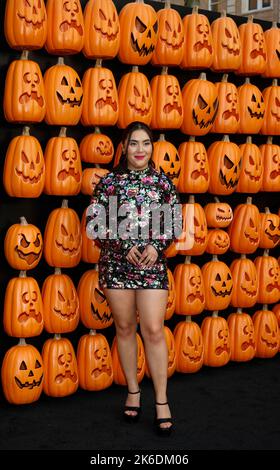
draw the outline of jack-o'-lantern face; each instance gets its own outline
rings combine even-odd
[[[206,94],[199,93],[195,105],[194,103],[194,108],[192,112],[192,117],[195,124],[197,126],[201,129],[205,128],[209,128],[213,123],[215,119],[218,109],[218,98],[216,97],[213,102]]]
[[[192,47],[194,52],[198,53],[206,49],[209,53],[211,56],[213,49],[212,45],[212,41],[210,38],[210,26],[207,18],[203,15],[198,15],[200,16],[200,20],[196,26],[195,35],[195,41]]]
[[[215,254],[223,254],[229,249],[230,245],[230,239],[228,233],[222,230],[218,229],[216,229],[208,231],[207,245],[206,250],[208,253]]]
[[[82,85],[80,79],[76,73],[72,68],[72,74],[69,69],[68,73],[61,73],[58,79],[55,87],[56,89],[56,96],[58,100],[58,104],[63,107],[71,108],[80,107],[82,103],[83,96]],[[67,72],[67,69],[64,71]]]
[[[278,329],[275,323],[274,328],[271,324],[265,323],[264,322],[261,332],[261,342],[269,349],[278,349],[278,344],[277,337]]]
[[[116,96],[115,97],[116,90],[114,86],[113,80],[109,77],[100,78],[100,79],[98,83],[98,97],[95,103],[95,107],[101,109],[108,107],[111,108],[115,112],[117,112],[118,106]]]
[[[256,357],[268,358],[276,355],[278,351],[279,347],[279,329],[276,315],[273,311],[269,311],[264,309],[254,312],[253,319],[256,336]]]
[[[200,270],[196,268],[198,268],[198,266],[194,265],[195,267],[192,274],[189,279],[188,287],[186,293],[186,302],[192,305],[203,305],[205,301],[204,292],[204,286],[202,282],[202,278]]]
[[[43,377],[42,363],[42,359],[38,356],[31,359],[28,354],[24,354],[25,351],[22,350],[22,357],[15,366],[15,374],[14,379],[17,386],[20,390],[26,389],[31,390],[37,387],[40,387]]]
[[[144,88],[136,80],[134,85],[132,88],[132,92],[128,100],[128,104],[131,109],[134,114],[135,112],[135,117],[138,115],[144,117],[148,115],[151,111],[152,102],[151,101],[151,93],[148,87]]]
[[[266,51],[264,34],[261,27],[256,23],[254,23],[254,29],[252,39],[252,49],[250,52],[250,57],[253,59],[259,58],[257,57],[261,56],[266,62]]]
[[[37,290],[26,290],[21,292],[21,305],[25,308],[21,309],[24,311],[18,313],[18,320],[20,323],[24,323],[32,318],[38,323],[42,323],[42,306],[40,296]]]
[[[261,179],[263,171],[261,156],[260,152],[254,153],[255,154],[246,152],[242,154],[242,173],[244,172],[251,181],[255,182],[259,182]]]
[[[240,332],[239,340],[240,344],[240,349],[245,352],[250,348],[255,349],[256,346],[255,341],[255,337],[253,324],[249,323],[251,324],[244,325]]]
[[[175,186],[178,182],[179,176],[180,176],[181,166],[179,156],[177,152],[178,151],[174,152],[175,146],[174,149],[172,148],[165,152],[163,156],[163,160],[161,166],[160,164],[160,169],[171,179]]]
[[[94,319],[95,320],[99,322],[103,325],[108,323],[112,321],[112,316],[108,302],[104,293],[97,285],[94,289],[92,297],[91,306],[91,312]]]
[[[276,152],[278,153],[274,153],[272,157],[272,167],[270,172],[270,176],[272,180],[274,180],[280,176],[280,152]]]
[[[221,354],[226,353],[228,355],[230,354],[229,339],[229,332],[227,327],[225,326],[224,328],[220,328],[215,332],[217,333],[216,340],[215,349],[214,353],[218,356],[223,355]]]
[[[276,214],[272,214],[268,212],[265,214],[261,213],[261,233],[260,248],[273,248],[279,243],[280,237],[280,217]]]
[[[184,342],[182,346],[182,353],[186,360],[192,364],[196,364],[201,362],[203,353],[203,345],[201,333],[198,335],[192,335],[194,336],[187,335]],[[196,336],[198,337],[193,337]]]
[[[17,241],[17,245],[15,247],[15,251],[20,259],[24,261],[30,268],[35,266],[39,260],[42,254],[42,248],[43,244],[41,232],[35,230],[31,233],[27,234],[25,230],[22,230],[18,235]]]
[[[17,3],[17,10],[16,19],[19,20],[20,24],[23,24],[25,28],[31,28],[36,31],[42,29],[44,24],[46,20],[46,15],[45,6],[43,0],[24,0]]]
[[[44,97],[44,91],[42,87],[42,78],[38,72],[38,71],[30,69],[30,71],[25,72],[22,77],[22,88],[23,92],[19,95],[19,103],[24,106],[31,102],[35,101],[37,105],[41,108],[43,108],[45,104]]]
[[[163,103],[163,113],[170,115],[170,118],[178,119],[178,114],[180,118],[181,117],[183,113],[182,106],[182,99],[179,84],[174,80],[172,76],[170,76],[169,84],[166,87],[164,95],[166,103]]]
[[[255,224],[254,218],[249,216],[246,224],[245,224],[243,232],[246,239],[249,240],[250,244],[257,245],[259,244],[260,238],[260,229],[259,224]]]
[[[225,98],[225,109],[222,114],[222,118],[226,121],[230,119],[234,121],[239,121],[239,110],[238,95],[237,90],[233,90],[230,92],[226,93]],[[221,99],[220,101],[220,107],[221,105]]]
[[[176,51],[181,48],[184,42],[184,36],[182,24],[179,16],[176,10],[171,9],[167,12],[168,18],[164,18],[164,21],[159,20],[159,33],[158,42],[162,41],[169,50]]]
[[[100,381],[104,380],[105,375],[105,382],[112,374],[112,369],[111,356],[110,352],[109,345],[103,341],[104,345],[99,341],[100,344],[95,343],[93,353],[92,353],[91,376],[94,381]]]
[[[211,290],[215,297],[223,297],[230,296],[232,291],[233,287],[232,277],[230,272],[225,273],[221,273],[217,272],[211,284]]]
[[[273,105],[270,110],[271,114],[275,120],[279,123],[280,121],[280,95],[279,91],[278,94],[279,96],[276,95],[276,91],[275,93],[275,96],[273,96],[272,101]]]
[[[224,154],[222,161],[221,167],[219,173],[219,179],[222,186],[229,190],[236,187],[240,176],[241,168],[241,157],[240,153],[231,152],[233,154]]]
[[[82,37],[83,35],[82,17],[82,13],[79,2],[75,0],[67,0],[63,2],[62,1],[61,21],[59,24],[59,30],[63,33],[73,30],[80,36]]]
[[[240,37],[238,29],[236,25],[233,20],[227,18],[227,22],[230,22],[230,24],[225,24],[224,28],[222,28],[222,33],[221,42],[222,48],[226,49],[228,54],[235,56],[239,56],[240,52]]]
[[[96,154],[100,155],[101,158],[104,163],[111,160],[113,156],[113,152],[114,150],[111,139],[110,139],[106,136],[104,136],[103,139],[99,139],[97,143],[96,144]]]
[[[193,158],[193,163],[192,167],[193,167],[191,174],[191,178],[195,180],[200,184],[199,181],[204,180],[208,181],[209,179],[209,168],[207,156],[205,151],[202,148],[201,152],[198,152],[194,153]]]
[[[232,221],[233,217],[233,215],[232,208],[228,205],[227,206],[224,204],[217,208],[215,216],[217,222],[220,223],[226,223],[227,225]]]
[[[264,99],[260,91],[256,88],[254,92],[250,95],[249,100],[249,104],[247,105],[248,115],[251,119],[255,119],[260,120],[258,119],[263,119],[264,115],[265,107]]]
[[[132,20],[132,28],[130,36],[130,46],[134,54],[140,57],[143,56],[150,56],[154,51],[157,38],[158,24],[157,15],[151,15],[150,19],[145,13],[144,8],[141,13],[140,12],[134,14],[134,20]]]
[[[204,343],[205,352],[204,357],[204,364],[216,367],[224,365],[229,361],[230,357],[230,341],[228,324],[223,317],[206,317],[203,321],[201,326]]]
[[[250,298],[256,298],[258,289],[257,276],[255,270],[248,270],[244,269],[242,278],[240,284],[241,289],[244,294]]]
[[[61,160],[60,160],[62,168],[61,170],[58,170],[57,176],[58,180],[63,182],[69,178],[71,180],[75,183],[79,183],[81,180],[81,171],[80,164],[78,156],[76,149],[66,148],[61,152]]]
[[[276,263],[274,263],[272,267],[269,268],[268,272],[268,276],[266,285],[265,289],[268,293],[272,293],[275,289],[279,291],[280,291],[280,268],[278,264]]]
[[[56,234],[55,243],[57,248],[64,256],[75,255],[80,249],[81,243],[81,239],[80,226],[77,224],[72,224],[66,222],[61,221],[61,222],[58,226]]]
[[[199,217],[196,213],[194,216],[194,242],[199,245],[205,245],[206,241],[207,233],[207,229],[206,220]]]
[[[25,184],[30,184],[34,185],[39,184],[41,180],[44,173],[45,166],[44,165],[44,161],[42,153],[38,151],[34,154],[27,155],[23,149],[18,156],[18,161],[15,166],[15,172],[19,179]]]
[[[102,41],[105,39],[110,42],[114,41],[117,39],[119,32],[119,24],[117,12],[115,8],[113,3],[107,6],[106,4],[102,6],[102,2],[99,1],[95,2],[99,6],[98,11],[96,10],[94,16],[94,22],[93,27],[96,32]]]
[[[58,288],[55,297],[55,303],[53,307],[53,310],[57,316],[61,319],[66,320],[71,320],[75,318],[78,314],[79,303],[77,295],[73,288],[70,284],[65,284],[63,290]]]
[[[78,385],[78,377],[77,364],[74,350],[69,340],[65,338],[51,340],[48,355],[48,360],[52,363],[52,367],[49,368],[46,374],[46,379],[50,385],[59,389],[58,395],[73,393]],[[43,347],[43,358],[45,364],[46,362],[46,355]]]

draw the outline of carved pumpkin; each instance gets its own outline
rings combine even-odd
[[[165,339],[167,346],[168,356],[167,377],[167,378],[171,377],[174,373],[176,369],[176,355],[175,342],[173,334],[171,330],[166,326],[164,326],[164,331]],[[145,371],[147,377],[151,377],[151,376],[148,363],[146,360]]]
[[[171,8],[170,3],[166,2],[165,7],[157,12],[158,22],[158,36],[155,48],[151,60],[152,65],[173,66],[179,65],[182,60],[184,49],[184,35],[183,24],[179,13],[175,9]]]
[[[245,143],[239,146],[241,155],[242,166],[240,175],[238,183],[236,188],[236,192],[245,193],[257,193],[261,189],[263,174],[263,165],[260,151],[258,146],[252,143],[252,137],[248,136]]]
[[[79,301],[75,286],[73,282],[69,276],[65,274],[62,274],[60,268],[55,268],[55,273],[47,277],[44,281],[42,288],[42,296],[44,308],[44,324],[45,330],[49,333],[67,333],[75,330],[79,322]]]
[[[207,243],[207,226],[205,214],[201,205],[195,202],[194,196],[190,196],[187,204],[183,204],[182,207],[183,229],[181,234],[178,238],[175,244],[176,248],[180,254],[187,255],[201,255],[205,250]]]
[[[158,24],[157,14],[151,6],[146,4],[142,0],[132,3],[128,3],[122,8],[119,14],[120,29],[121,33],[120,38],[120,45],[118,55],[119,60],[125,64],[140,65],[144,65],[148,63],[151,58],[155,48],[157,40]]]
[[[247,308],[254,306],[257,301],[258,291],[258,284],[257,273],[256,268],[252,260],[248,259],[245,254],[242,254],[240,258],[235,260],[231,263],[230,268],[232,274],[233,282],[233,289],[231,301],[231,305],[235,307],[242,308],[240,307]]]
[[[4,94],[4,102],[3,104],[5,117],[8,122],[41,122],[44,118],[46,110],[45,91],[44,83],[41,71],[37,63],[28,59],[28,51],[24,51],[21,56],[20,60],[13,61],[9,66],[6,76]]]
[[[277,26],[277,22],[273,22],[272,27],[264,32],[265,41],[267,50],[267,63],[266,68],[263,74],[264,77],[276,78],[280,76],[280,30]]]
[[[38,350],[31,345],[27,344],[24,339],[20,339],[18,345],[11,347],[6,353],[3,360],[1,372],[3,392],[6,399],[10,404],[26,404],[34,402],[38,400],[42,392],[43,366],[42,358]]]
[[[12,268],[19,270],[30,270],[37,266],[41,258],[43,250],[43,242],[40,230],[35,226],[31,224],[28,224],[25,218],[21,216],[20,220],[20,224],[15,224],[9,227],[4,240],[4,250],[6,259]]]
[[[260,146],[260,150],[262,158],[263,170],[262,191],[267,191],[276,192],[280,191],[280,146],[272,143],[272,138],[271,136],[267,138],[267,143]]]
[[[208,190],[210,179],[208,158],[204,144],[200,142],[196,142],[194,137],[190,137],[189,141],[180,144],[178,151],[181,163],[181,169],[178,186],[177,186],[180,193],[189,193],[193,194],[198,193],[203,193]]]
[[[6,289],[5,296],[3,318],[4,328],[6,333],[11,336],[22,338],[31,337],[40,335],[43,329],[43,305],[40,290],[37,281],[31,277],[26,277],[26,271],[21,271],[18,277],[10,279]]]
[[[244,312],[242,312],[242,309],[238,309],[236,313],[231,313],[227,319],[229,330],[230,345],[231,355],[230,360],[240,362],[248,361],[254,358],[256,351],[256,338],[254,326],[251,316]]]
[[[183,373],[194,373],[201,369],[203,362],[204,348],[201,330],[197,323],[191,321],[191,316],[186,316],[186,321],[177,323],[174,333],[176,356],[176,371]]]
[[[107,59],[111,59],[116,56],[119,48],[120,40],[120,28],[118,14],[115,6],[113,0],[89,0],[86,5],[84,12],[85,30],[85,36],[83,52],[87,58],[94,59],[100,58]]]
[[[54,397],[62,397],[70,395],[76,392],[78,388],[78,375],[77,362],[74,349],[70,341],[66,338],[61,338],[60,334],[55,334],[53,338],[46,340],[43,346],[42,354],[45,376],[44,375],[43,390],[46,395]]]
[[[198,315],[204,310],[205,302],[205,289],[201,271],[198,265],[191,262],[190,256],[186,256],[184,264],[177,264],[174,271],[174,277],[176,293],[176,301],[175,312],[180,315]]]
[[[173,275],[171,270],[167,268],[168,280],[168,296],[166,308],[165,320],[169,320],[173,315],[175,310],[175,305],[176,297],[175,284]]]
[[[255,134],[259,133],[263,123],[263,119],[265,114],[265,105],[263,96],[258,87],[250,83],[250,79],[246,77],[245,83],[238,88],[238,92],[240,108],[240,119],[238,132],[246,134]]]
[[[231,250],[237,253],[251,253],[255,252],[259,245],[260,237],[260,215],[257,206],[252,204],[252,198],[248,196],[246,204],[240,204],[234,208],[233,220],[229,228],[229,234],[231,242],[230,247]]]
[[[153,103],[152,112],[151,127],[154,129],[178,129],[182,125],[183,119],[182,96],[179,82],[175,76],[167,74],[167,68],[164,68],[161,75],[157,75],[153,77],[150,83]]]
[[[278,302],[280,299],[280,268],[276,258],[268,255],[269,250],[265,250],[263,256],[259,256],[255,258],[254,262],[256,267],[257,272],[258,286],[258,294],[257,301],[258,303],[269,304]]]
[[[43,0],[7,0],[6,4],[4,26],[6,40],[11,48],[18,49],[26,49],[28,50],[39,49],[43,47],[46,40],[47,32],[47,18],[45,4]]]
[[[272,310],[275,315],[277,319],[279,330],[280,332],[280,304],[276,304],[272,309]],[[280,348],[280,343],[279,346]]]
[[[150,125],[152,114],[152,96],[149,82],[146,76],[138,71],[138,67],[133,67],[131,72],[123,75],[119,83],[118,90],[120,108],[117,126],[122,129],[127,127],[131,122],[136,121],[144,122],[145,124]]]
[[[267,305],[264,305],[262,310],[256,311],[252,317],[254,325],[256,337],[256,357],[263,358],[270,358],[274,357],[277,353],[279,349],[279,329],[276,316],[273,311],[270,311],[267,309]]]
[[[87,168],[83,170],[82,179],[81,192],[86,195],[92,195],[95,189],[96,184],[98,184],[101,178],[110,172],[109,171],[109,170],[103,168],[99,168],[98,167],[94,168]]]
[[[44,256],[46,261],[50,266],[57,267],[73,267],[79,264],[81,256],[81,239],[80,222],[77,213],[72,209],[68,208],[68,201],[63,199],[61,208],[55,209],[50,213],[47,222],[44,235]]]
[[[280,135],[280,86],[278,86],[277,79],[274,79],[272,85],[273,86],[268,87],[263,90],[263,94],[266,112],[264,118],[262,126],[260,130],[261,134],[272,135]]]
[[[107,328],[113,323],[113,319],[111,311],[105,295],[99,284],[99,278],[97,269],[92,269],[85,272],[80,279],[77,290],[80,302],[80,309],[81,321],[87,328],[100,329]]]
[[[94,133],[86,135],[82,140],[80,144],[80,153],[82,162],[107,164],[113,159],[114,151],[114,147],[111,139],[106,135],[101,133],[100,129],[97,126]]]
[[[83,77],[84,101],[81,118],[82,124],[86,126],[108,126],[115,125],[117,121],[119,112],[119,102],[117,90],[114,77],[110,70],[101,66],[101,61],[98,60],[95,67],[87,69]]]
[[[229,361],[231,352],[230,347],[229,331],[227,321],[223,318],[218,316],[218,312],[216,310],[212,315],[204,318],[201,327],[202,334],[203,338],[204,348],[204,355],[203,364],[209,366],[214,367],[218,367],[226,365]]]
[[[57,64],[47,69],[44,78],[45,86],[47,91],[46,96],[47,107],[45,120],[47,124],[65,126],[78,124],[82,113],[83,91],[82,84],[76,71],[71,67],[64,64],[64,60],[60,57]]]
[[[241,62],[241,44],[239,32],[236,24],[232,18],[227,17],[225,11],[222,11],[220,19],[219,17],[211,23],[211,28],[214,47],[214,54],[213,58],[212,69],[219,72],[224,71],[233,71],[239,69]]]
[[[212,254],[224,254],[229,249],[230,245],[230,239],[228,233],[223,230],[219,229],[214,229],[212,230],[208,230],[206,252]]]
[[[235,84],[227,82],[228,75],[224,74],[221,82],[215,83],[217,90],[218,95],[219,107],[212,127],[210,132],[226,134],[233,134],[237,132],[239,127],[240,114],[240,110],[238,92]]]
[[[46,176],[44,190],[44,194],[55,195],[76,195],[80,192],[82,181],[82,171],[79,148],[75,139],[66,136],[66,128],[62,127],[58,137],[51,138],[48,142],[44,153],[46,168]]]
[[[265,71],[266,67],[267,60],[266,47],[264,35],[263,30],[261,25],[257,23],[253,23],[253,16],[249,15],[247,23],[239,25],[239,30],[242,47],[241,50],[242,59],[241,60],[241,64],[237,72],[239,74],[246,75],[250,75],[261,74]]]
[[[214,203],[208,203],[204,208],[206,218],[208,227],[221,228],[227,227],[233,219],[233,212],[231,207],[228,203],[220,202],[218,198],[214,197],[215,201]]]
[[[67,55],[65,54],[75,54],[81,51],[84,43],[84,20],[80,0],[48,0],[46,5],[47,15],[49,19],[48,24],[47,37],[45,46],[49,54]]]
[[[205,287],[205,308],[208,310],[221,310],[226,309],[229,305],[231,300],[233,288],[233,281],[231,272],[228,266],[223,262],[218,260],[217,256],[213,254],[212,260],[203,265],[201,269],[202,274]]]
[[[95,391],[104,390],[113,384],[113,371],[111,354],[108,342],[105,336],[99,333],[94,330],[90,330],[89,334],[84,335],[79,339],[77,354],[77,360],[79,376],[79,384],[81,388],[85,390]]]
[[[154,149],[152,158],[155,164],[156,169],[165,173],[172,181],[175,186],[177,186],[179,179],[181,168],[181,164],[177,149],[172,143],[165,140],[164,134],[160,134],[159,140],[154,143]]]
[[[260,220],[261,226],[259,247],[261,248],[270,249],[275,248],[279,244],[280,238],[280,218],[278,214],[274,214],[270,213],[269,207],[265,207],[265,213],[260,212]]]
[[[117,345],[117,339],[115,336],[111,347],[111,352],[113,368],[113,379],[115,384],[122,385],[127,385],[126,379],[121,365]],[[139,384],[144,377],[145,373],[146,360],[145,355],[144,346],[140,335],[136,332],[137,348],[137,380]]]
[[[228,135],[225,135],[222,141],[213,142],[207,150],[208,159],[209,161],[210,175],[209,192],[213,194],[222,195],[228,195],[233,193],[238,183],[241,170],[241,156],[239,148],[235,143],[229,141]]]
[[[86,228],[86,213],[87,209],[85,209],[83,213],[81,224],[82,242],[82,250],[81,259],[83,262],[90,263],[98,263],[98,262],[100,255],[100,248],[97,243],[97,240],[90,239],[87,237]]]
[[[181,68],[200,69],[211,67],[213,60],[213,40],[209,21],[207,16],[198,13],[198,7],[196,6],[192,9],[192,14],[186,15],[183,19],[183,24],[185,39],[185,45],[183,57],[181,64]]]
[[[184,114],[183,123],[181,127],[181,131],[186,134],[193,135],[204,135],[209,132],[215,119],[218,109],[218,97],[217,90],[214,84],[207,80],[206,79],[206,73],[201,73],[199,78],[190,80],[184,85],[182,92]]]
[[[13,138],[10,143],[6,155],[3,176],[3,181],[5,189],[9,196],[15,197],[28,198],[30,197],[35,198],[40,196],[44,187],[45,175],[45,163],[41,146],[38,140],[34,137],[29,135],[29,127],[24,127],[21,135]]]

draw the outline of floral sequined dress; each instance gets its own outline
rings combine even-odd
[[[101,247],[99,263],[99,283],[102,288],[137,289],[168,289],[167,265],[164,250],[175,240],[174,229],[176,221],[173,212],[171,228],[163,233],[163,215],[159,217],[160,232],[157,238],[152,237],[151,222],[151,213],[149,218],[141,217],[144,208],[151,207],[155,208],[166,203],[171,210],[180,204],[177,191],[171,180],[162,172],[158,171],[149,165],[145,170],[125,170],[121,172],[111,172],[104,176],[96,186],[90,205],[87,210],[87,224],[86,228],[88,237],[92,239],[97,239]],[[130,218],[126,218],[129,222],[129,229],[137,229],[138,234],[133,238],[131,232],[129,236],[123,234],[112,240],[112,229],[107,221],[110,211],[109,206],[114,198],[118,207],[129,208],[134,210]],[[135,244],[141,253],[148,244],[154,246],[158,253],[158,257],[154,265],[149,268],[138,267],[132,264],[126,259],[126,255]],[[106,210],[106,226],[102,237],[96,237],[96,216],[100,215],[100,205]],[[122,219],[118,212],[117,222],[111,214],[111,221],[119,224]],[[140,231],[142,236],[139,236]]]

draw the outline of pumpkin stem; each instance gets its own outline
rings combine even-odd
[[[61,334],[55,333],[54,335],[54,339],[59,340],[61,339]]]
[[[191,256],[186,256],[185,259],[184,264],[191,264]]]
[[[27,345],[25,339],[26,338],[19,338],[19,340],[18,345],[21,346],[26,346]]]
[[[263,255],[264,257],[268,257],[269,255],[269,249],[265,249]]]
[[[218,257],[215,253],[212,257],[212,261],[219,261],[218,258]]]
[[[270,214],[270,210],[269,207],[265,207],[265,214]]]
[[[247,259],[246,256],[246,254],[242,253],[240,257],[240,259]]]
[[[263,304],[262,310],[268,310],[268,304]]]
[[[20,224],[23,225],[28,225],[27,221],[25,217],[20,217]]]
[[[139,71],[139,67],[134,65],[133,67],[132,65],[132,73],[138,73]]]
[[[167,75],[168,73],[168,67],[167,66],[163,66],[161,71],[161,75]]]
[[[250,195],[248,198],[247,196],[246,203],[247,204],[252,204],[252,198]]]
[[[195,199],[194,195],[190,195],[188,199],[188,204],[194,204],[195,203]]]
[[[192,9],[192,14],[198,14],[199,9],[198,11],[198,5],[195,5]]]
[[[242,308],[237,308],[237,312],[238,314],[242,314],[243,312],[242,313]]]
[[[275,77],[272,81],[272,86],[278,86],[278,79],[276,78]]]
[[[28,56],[29,52],[28,50],[23,50],[21,56],[20,55],[20,60],[28,60]]]
[[[65,65],[64,61],[64,57],[58,57],[58,59],[57,64],[60,65]]]
[[[252,136],[247,136],[246,141],[247,144],[252,144]]]
[[[144,3],[144,0],[135,0],[135,3]]]
[[[201,74],[200,72],[199,79],[202,80],[207,80],[206,74],[207,73],[203,72]]]
[[[95,66],[95,68],[101,68],[102,66],[102,60],[103,59],[100,58],[96,59]]]
[[[186,315],[185,321],[188,322],[192,322],[191,316],[190,315]]]
[[[24,126],[22,131],[22,135],[25,136],[30,136],[30,127],[26,126]]]
[[[214,199],[214,200],[216,203],[220,203],[219,198],[215,196]]]
[[[222,10],[221,13],[220,18],[222,18],[226,17],[226,10]]]
[[[170,9],[171,7],[171,1],[169,0],[165,0],[164,8],[166,9]]]
[[[19,274],[19,277],[22,278],[26,278],[26,271],[22,270],[21,270]]]
[[[54,274],[57,275],[61,275],[61,268],[55,268]]]
[[[213,318],[217,318],[218,316],[219,311],[217,310],[215,311],[213,311],[212,316]]]
[[[97,334],[95,329],[90,329],[89,334],[91,336],[93,336]]]
[[[229,135],[223,135],[222,141],[225,142],[230,142]]]
[[[228,78],[228,74],[223,74],[221,82],[224,82],[222,83],[227,82]]]
[[[247,21],[247,23],[253,23],[254,18],[253,15],[249,15]]]
[[[66,137],[67,127],[62,127],[60,128],[59,137]]]
[[[101,134],[101,131],[99,127],[97,126],[95,126],[94,131],[95,134]]]
[[[244,84],[250,84],[250,79],[251,78],[247,77],[246,76]]]
[[[158,142],[162,142],[165,141],[165,134],[161,133],[159,136]]]
[[[68,200],[67,199],[63,199],[61,207],[64,208],[68,208]]]
[[[270,135],[267,139],[266,144],[272,144],[273,142],[273,137],[271,136]]]
[[[189,138],[189,142],[195,142],[195,136],[190,136]]]
[[[101,168],[100,165],[101,164],[96,163],[95,166],[95,168]]]
[[[277,28],[278,30],[278,26],[276,21],[273,21],[272,24],[272,28]]]

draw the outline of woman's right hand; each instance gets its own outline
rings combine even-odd
[[[126,258],[130,263],[138,267],[139,267],[139,260],[141,256],[141,252],[137,249],[137,246],[133,246],[128,253],[127,252]]]

